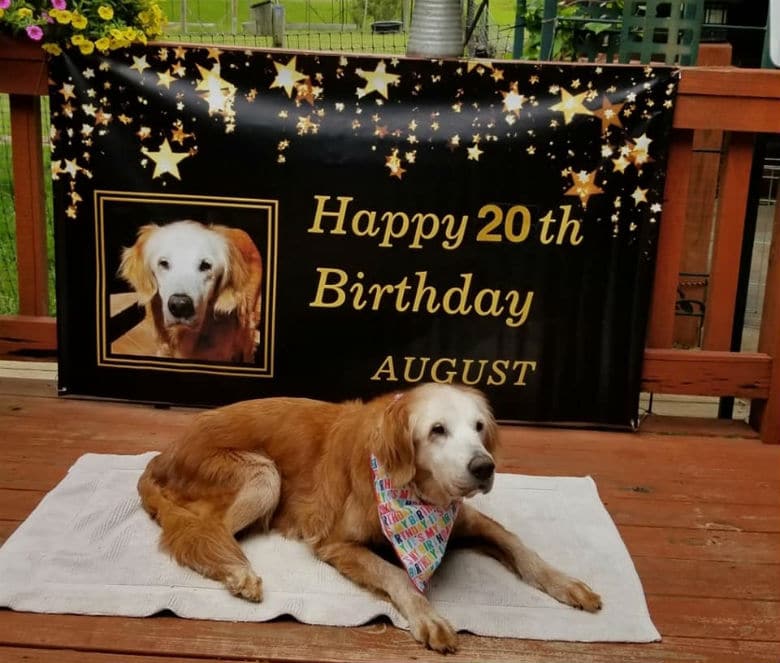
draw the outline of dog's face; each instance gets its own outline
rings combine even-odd
[[[493,484],[495,463],[493,455],[497,442],[497,426],[485,397],[477,390],[453,385],[425,384],[401,395],[389,405],[385,418],[391,423],[385,434],[396,448],[396,457],[389,457],[389,468],[392,477],[395,469],[395,480],[402,482],[405,468],[421,498],[431,503],[444,506],[456,499],[490,491]],[[398,452],[399,448],[409,450],[406,454]]]
[[[219,285],[226,273],[228,262],[229,248],[224,236],[199,223],[191,221],[179,221],[162,227],[154,225],[143,226],[135,245],[124,252],[121,274],[135,287],[142,299],[151,299],[156,292],[160,298],[164,325],[168,327],[179,325],[191,327],[199,327]]]

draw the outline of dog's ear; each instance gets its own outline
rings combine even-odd
[[[215,313],[228,314],[236,311],[242,320],[250,313],[253,305],[254,291],[259,286],[262,270],[262,264],[259,253],[254,243],[247,233],[239,229],[215,225],[210,228],[225,238],[228,250],[227,260],[224,270],[218,294],[214,306]]]
[[[139,229],[134,246],[123,248],[118,275],[133,287],[138,297],[138,303],[144,305],[151,301],[157,291],[157,284],[153,274],[149,267],[145,258],[145,247],[151,235],[159,227],[154,224],[148,224]]]
[[[376,438],[373,451],[379,461],[385,468],[393,484],[398,487],[408,484],[414,478],[416,471],[413,434],[409,418],[409,396],[405,394],[396,394],[385,407],[376,431]]]

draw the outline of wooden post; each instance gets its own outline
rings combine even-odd
[[[16,241],[19,299],[19,311],[20,315],[43,316],[48,315],[48,294],[45,201],[40,96],[10,94],[10,105],[15,208],[16,214]]]
[[[703,348],[707,350],[730,350],[742,245],[755,137],[753,133],[732,133],[719,191],[717,222],[706,311]]]
[[[681,264],[681,272],[706,275],[701,279],[690,279],[696,282],[705,281],[710,271],[709,261],[711,236],[721,157],[723,132],[716,130],[698,130],[694,132],[693,154],[691,164],[691,177],[684,238],[684,251]],[[697,61],[697,66],[728,66],[733,56],[731,44],[700,44]],[[699,321],[690,317],[676,317],[674,339],[677,345],[684,347],[696,347],[699,343]],[[707,288],[702,285],[687,285],[680,282],[686,299],[705,301]]]
[[[766,400],[754,400],[751,403],[750,422],[753,427],[760,431],[761,439],[766,443],[780,444],[780,191],[778,191],[768,265],[764,301],[758,347],[759,352],[767,353],[772,357],[769,390]]]

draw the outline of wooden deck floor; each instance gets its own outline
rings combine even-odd
[[[645,645],[558,643],[461,636],[461,650],[447,661],[590,661],[725,662],[780,661],[780,447],[768,447],[733,430],[731,436],[604,433],[504,427],[501,471],[556,475],[591,474],[632,555],[645,588],[653,620],[663,635],[663,642]],[[278,661],[441,661],[441,656],[423,650],[405,633],[383,623],[359,628],[310,627],[285,620],[265,624],[236,624],[158,617],[143,619],[29,614],[0,610],[0,662],[56,663],[182,663],[216,659]],[[163,447],[179,431],[192,412],[8,394],[0,390],[0,542],[4,541],[81,454],[86,452],[135,453]]]

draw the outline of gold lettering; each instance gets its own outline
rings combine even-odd
[[[409,383],[415,383],[421,381],[424,377],[426,367],[431,357],[420,357],[421,363],[419,373],[415,378],[410,375],[410,368],[416,358],[414,357],[406,356],[405,358],[404,376],[404,380]]]
[[[395,382],[398,381],[395,371],[394,363],[392,355],[387,355],[380,366],[370,379],[373,381],[380,381],[382,380]],[[382,375],[386,373],[386,377]]]
[[[460,247],[464,239],[466,231],[468,219],[468,215],[463,215],[457,226],[453,215],[449,214],[444,217],[445,229],[445,234],[446,240],[442,242],[442,247],[451,251]]]
[[[455,286],[446,290],[442,298],[442,307],[445,312],[451,315],[458,314],[465,315],[471,312],[472,306],[466,304],[471,285],[473,273],[463,273],[459,275],[464,279],[462,287]],[[451,299],[459,295],[458,306],[452,306]]]
[[[364,287],[362,283],[356,282],[349,287],[349,292],[353,294],[353,308],[356,310],[362,310],[366,305],[366,301],[363,299]],[[356,275],[357,279],[363,279],[365,274],[361,271],[358,271]]]
[[[360,210],[353,216],[351,224],[353,233],[359,237],[366,237],[364,236],[374,237],[378,235],[380,231],[375,225],[376,217],[376,211],[370,210]],[[365,228],[361,228],[360,224],[364,217],[367,221]]]
[[[474,302],[474,309],[479,316],[499,316],[505,308],[498,303],[501,295],[500,290],[484,289],[477,293]],[[490,298],[490,304],[488,308],[483,308],[483,300],[486,296]]]
[[[563,210],[563,217],[558,232],[556,242],[559,246],[564,243],[567,230],[571,229],[571,236],[568,242],[574,246],[579,245],[582,241],[582,236],[580,235],[581,223],[578,219],[570,219],[572,205],[563,205],[559,207]]]
[[[330,211],[325,212],[325,204],[331,200],[332,196],[314,195],[317,202],[317,207],[312,225],[307,231],[311,233],[323,233],[322,225],[323,217],[336,217],[336,226],[330,231],[332,234],[345,235],[344,225],[345,221],[347,208],[353,197],[339,196],[340,207],[338,212]]]
[[[434,382],[448,384],[452,383],[455,377],[456,373],[455,369],[456,365],[456,359],[443,357],[436,360],[431,367],[431,377]],[[438,373],[439,366],[445,362],[449,363],[453,370],[445,372],[446,378],[441,378]]]
[[[409,248],[417,249],[422,248],[421,240],[428,240],[433,238],[438,233],[440,222],[438,216],[432,213],[417,213],[412,218],[412,222],[415,226],[414,236]],[[425,223],[427,220],[431,222],[431,226],[428,232],[425,231]]]
[[[536,371],[537,361],[521,360],[517,360],[512,365],[512,369],[515,370],[520,366],[520,370],[518,378],[514,383],[515,386],[526,386],[526,372],[529,367],[532,371]]]
[[[485,366],[487,365],[488,361],[487,359],[482,359],[477,362],[480,368],[478,375],[473,380],[468,377],[470,367],[476,361],[472,359],[465,359],[463,362],[462,381],[464,385],[472,386],[481,382]]]
[[[554,241],[555,237],[548,234],[550,224],[554,224],[556,222],[552,215],[552,211],[549,211],[546,215],[539,220],[542,225],[542,229],[541,233],[540,238],[541,243],[546,245],[551,243]]]
[[[312,307],[337,308],[344,304],[346,297],[343,287],[347,282],[348,278],[347,273],[343,270],[331,268],[320,268],[318,267],[316,271],[320,274],[316,294],[314,300],[308,304]],[[325,302],[325,296],[326,291],[334,291],[335,299]],[[333,283],[328,283],[330,274],[337,276],[337,282]]]
[[[510,315],[504,320],[508,327],[521,327],[526,321],[530,310],[534,295],[533,291],[527,291],[522,307],[519,305],[520,295],[517,291],[511,290],[506,293],[506,298],[508,301],[508,311]]]
[[[509,360],[495,360],[491,366],[493,373],[499,375],[495,379],[492,374],[488,376],[487,384],[491,386],[498,386],[503,385],[506,381],[506,374],[504,371],[509,367]]]
[[[385,212],[381,218],[385,223],[384,233],[382,242],[379,243],[379,247],[389,248],[393,246],[392,239],[397,239],[402,237],[408,232],[409,226],[409,219],[406,213],[402,212]],[[395,222],[396,219],[400,220],[400,226],[396,231]]]
[[[396,286],[389,284],[383,285],[377,284],[373,284],[368,289],[369,293],[373,294],[374,298],[372,306],[372,310],[378,310],[381,302],[382,297],[385,292],[392,293]]]
[[[415,272],[415,274],[418,278],[417,288],[412,308],[413,312],[419,312],[423,297],[427,295],[427,304],[425,308],[428,312],[433,313],[439,310],[440,304],[436,302],[437,292],[434,287],[425,285],[427,278],[427,271]]]

